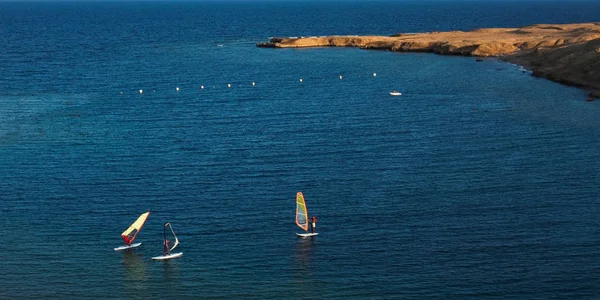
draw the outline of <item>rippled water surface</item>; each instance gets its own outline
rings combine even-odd
[[[591,298],[599,294],[600,102],[585,102],[585,91],[532,77],[515,66],[493,60],[478,62],[471,58],[333,48],[305,49],[262,49],[254,44],[279,35],[375,34],[596,21],[600,11],[598,2],[544,3],[546,10],[533,10],[543,2],[416,3],[399,1],[332,3],[307,2],[281,3],[146,2],[108,3],[0,3],[0,211],[1,252],[5,254],[0,275],[0,298],[103,298],[340,299]],[[294,222],[295,192],[304,191],[310,214],[319,217],[318,238],[298,239]],[[111,249],[121,244],[120,233],[147,209],[152,213],[137,240],[144,244],[135,252],[117,253]],[[162,223],[169,221],[178,234],[183,258],[157,263],[149,258],[161,253]],[[396,88],[404,94],[398,98],[387,94]]]

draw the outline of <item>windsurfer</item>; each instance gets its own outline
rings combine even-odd
[[[170,253],[169,244],[169,240],[165,239],[163,252],[163,256],[169,255]]]
[[[311,225],[311,232],[314,233],[316,227],[317,219],[315,216],[312,216],[311,223],[312,227]]]

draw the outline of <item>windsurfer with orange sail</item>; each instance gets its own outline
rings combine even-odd
[[[148,217],[150,212],[142,213],[135,222],[121,234],[124,242],[124,246],[118,247],[114,249],[115,251],[124,250],[137,247],[141,245],[141,243],[137,243],[133,244],[133,243],[139,232],[142,228]]]
[[[301,234],[297,233],[298,236],[303,237],[307,237],[319,234],[315,232],[317,218],[313,216],[312,219],[309,219],[305,200],[302,192],[298,192],[296,198],[296,224],[306,232]],[[309,234],[309,225],[311,232]]]

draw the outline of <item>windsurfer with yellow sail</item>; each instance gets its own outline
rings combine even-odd
[[[297,192],[296,197],[296,216],[295,220],[297,225],[306,232],[304,233],[295,233],[301,237],[306,237],[318,235],[315,231],[317,220],[316,216],[309,217],[304,196],[302,192]]]
[[[318,219],[314,216],[312,216],[311,221],[311,233],[314,233],[315,231],[317,220]]]

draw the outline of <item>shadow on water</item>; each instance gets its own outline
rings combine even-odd
[[[305,298],[311,296],[312,287],[315,280],[314,278],[316,269],[316,262],[315,255],[317,244],[316,237],[310,237],[308,238],[298,238],[294,251],[293,278],[293,290],[295,291],[296,297]]]
[[[126,293],[131,293],[131,295],[141,295],[148,294],[149,291],[148,276],[146,264],[143,259],[143,256],[139,254],[134,251],[125,251],[123,254],[122,265],[124,277],[124,285]]]
[[[177,258],[175,259],[166,260],[155,262],[156,263],[162,264],[162,279],[160,285],[162,289],[166,289],[170,291],[177,291],[176,294],[179,295],[185,295],[182,279],[181,264],[181,258]]]
[[[180,268],[179,261],[178,261],[180,258],[177,259],[167,260],[162,261],[163,267],[163,277],[166,282],[169,282],[180,278]]]

